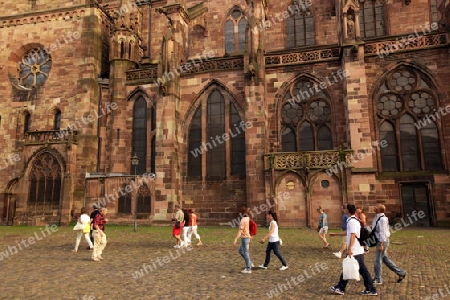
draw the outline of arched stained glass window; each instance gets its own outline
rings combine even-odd
[[[131,165],[130,173],[140,175],[147,173],[149,165],[150,167],[150,172],[155,172],[155,164],[156,154],[155,150],[156,118],[156,109],[155,105],[151,106],[143,96],[138,96],[133,105],[133,122],[132,145],[132,150],[130,153],[130,158],[135,155],[139,158],[139,162],[136,167]]]
[[[209,180],[221,180],[229,176],[240,176],[245,175],[245,135],[246,125],[242,120],[235,105],[232,101],[232,97],[220,89],[213,87],[208,90],[197,109],[190,123],[189,130],[188,176],[193,177],[203,177]],[[207,168],[202,168],[204,163]]]
[[[143,97],[139,97],[137,101],[135,102],[133,112],[133,153],[139,158],[139,162],[137,166],[131,166],[133,169],[131,173],[141,174],[146,173],[146,165],[147,143],[147,103]]]
[[[118,206],[118,213],[126,214],[130,214],[131,212],[131,194],[126,192],[126,184],[124,184],[121,186],[121,190],[125,192],[123,193],[119,193]]]
[[[228,53],[245,52],[245,35],[247,24],[247,20],[244,15],[242,9],[235,5],[231,11],[225,24],[225,52]]]
[[[441,149],[438,124],[440,117],[437,102],[436,89],[424,74],[410,67],[400,66],[388,74],[375,93],[375,100],[377,104],[377,115],[379,123],[379,136],[381,141],[385,140],[387,146],[381,149],[381,165],[384,172],[405,171],[444,171]]]
[[[50,153],[42,153],[33,163],[30,174],[30,179],[28,203],[28,210],[37,213],[52,210],[59,210],[62,182],[62,174],[61,167],[55,156]]]
[[[143,184],[139,189],[138,191],[137,200],[136,211],[137,213],[139,218],[147,217],[150,215],[151,209],[151,196],[150,191],[147,185]]]
[[[331,112],[330,101],[325,93],[320,89],[315,88],[316,83],[307,78],[302,78],[291,85],[281,105],[281,123],[283,130],[281,137],[282,151],[295,149],[298,151],[308,151],[329,150],[333,149],[333,140],[331,130]]]
[[[35,48],[37,49],[30,50],[21,60],[18,67],[19,71],[19,83],[23,86],[29,88],[38,87],[43,85],[47,79],[49,75],[52,65],[52,61],[49,53],[39,48]]]

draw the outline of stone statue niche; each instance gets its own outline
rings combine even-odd
[[[349,9],[346,14],[347,18],[346,38],[347,41],[354,41],[356,38],[356,33],[355,18],[355,14],[354,10],[350,9]]]

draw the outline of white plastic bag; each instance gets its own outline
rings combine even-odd
[[[352,256],[347,256],[343,261],[343,279],[346,280],[353,280],[360,281],[359,266],[359,265],[356,259]]]

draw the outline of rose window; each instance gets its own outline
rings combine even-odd
[[[44,84],[49,75],[51,68],[52,63],[50,55],[41,49],[33,49],[26,54],[19,63],[18,69],[19,73],[19,83],[23,86],[29,88],[41,86]]]

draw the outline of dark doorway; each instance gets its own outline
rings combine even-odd
[[[402,184],[401,189],[403,209],[403,216],[404,222],[413,226],[430,226],[432,219],[429,199],[428,194],[428,187],[426,183],[409,183],[407,184]],[[425,216],[421,218],[419,217],[414,217],[421,211],[423,211]],[[419,216],[423,216],[423,212],[422,214]],[[416,213],[414,214],[414,210]]]

